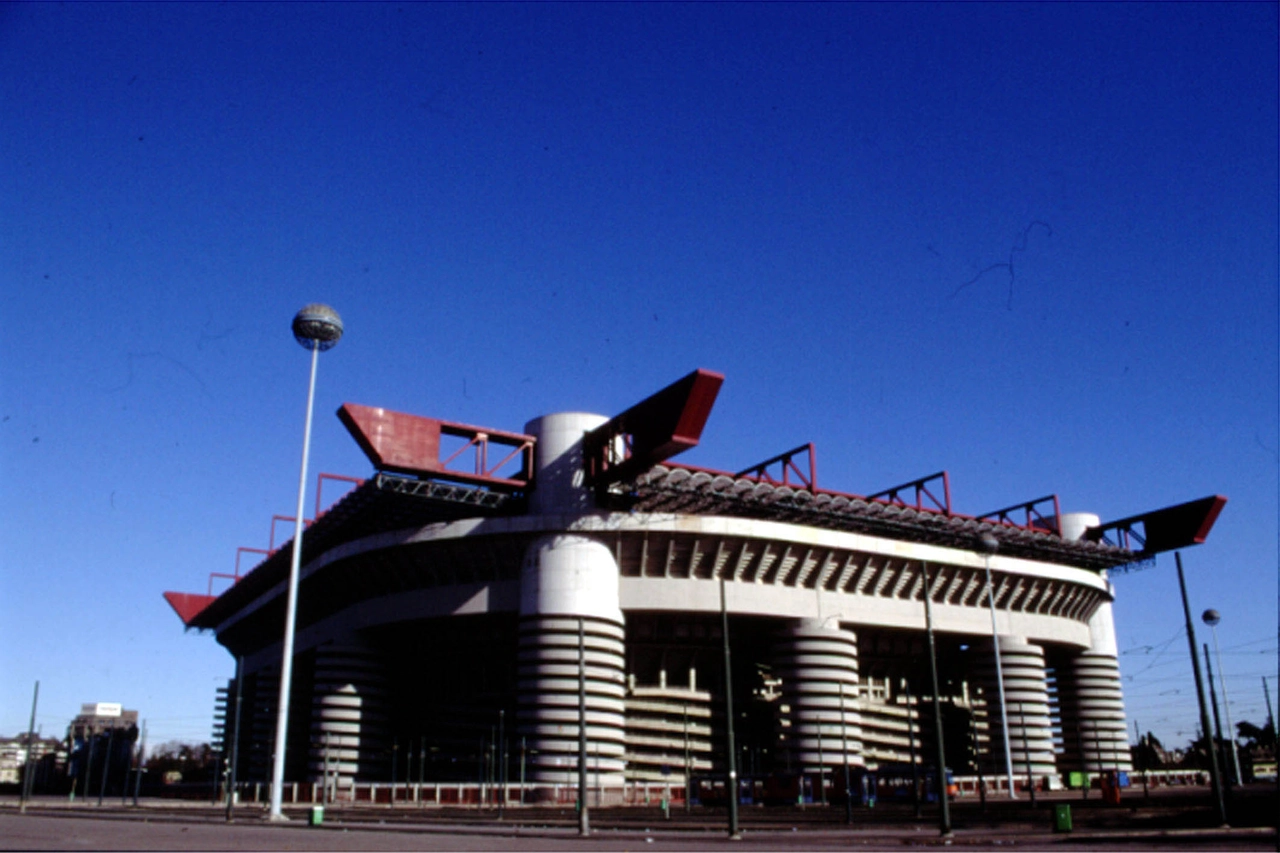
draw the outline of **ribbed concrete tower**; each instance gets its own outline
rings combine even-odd
[[[1056,675],[1063,753],[1060,771],[1081,770],[1092,772],[1104,769],[1132,770],[1118,659],[1112,605],[1107,601],[1099,605],[1089,620],[1091,644],[1089,649],[1072,655],[1056,669]],[[1088,512],[1062,516],[1063,539],[1078,540],[1086,528],[1099,524],[1099,517]],[[1108,580],[1108,590],[1114,598],[1113,588]]]
[[[345,790],[356,780],[378,779],[385,763],[386,700],[385,679],[379,655],[352,637],[342,642],[325,643],[316,649],[314,677],[309,774],[312,781],[327,781],[338,791]]]
[[[519,639],[519,721],[522,733],[529,739],[532,781],[544,783],[575,784],[579,758],[579,631],[584,639],[587,746],[587,764],[591,786],[620,786],[623,782],[625,732],[624,625],[619,600],[619,568],[608,546],[589,537],[567,533],[542,536],[528,547],[521,573]],[[562,516],[561,527],[570,528],[574,519],[594,510],[593,493],[582,484],[582,435],[607,420],[591,414],[569,413],[544,416],[527,424],[526,432],[537,437],[536,486],[529,501],[533,515]]]
[[[781,681],[781,706],[787,709],[782,715],[791,724],[783,729],[791,766],[811,771],[824,767],[863,764],[860,720],[857,701],[858,681],[857,639],[853,632],[828,625],[819,619],[802,619],[784,630],[775,649],[774,673]]]
[[[1063,742],[1062,770],[1082,770],[1090,772],[1106,769],[1131,770],[1131,763],[1111,604],[1099,605],[1089,622],[1094,643],[1090,649],[1073,655],[1057,668],[1057,687]]]
[[[1002,635],[1000,639],[1001,668],[1003,675],[1005,697],[1008,705],[1009,743],[1014,775],[1024,781],[1030,764],[1030,773],[1036,777],[1055,774],[1054,754],[1044,652],[1042,647],[1027,642],[1025,638]],[[986,640],[974,645],[979,649],[977,674],[986,702],[986,718],[989,735],[987,765],[990,772],[1004,771],[1002,724],[991,641]]]

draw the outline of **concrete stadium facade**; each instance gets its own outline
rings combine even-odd
[[[355,406],[339,412],[379,470],[312,523],[304,538],[286,778],[301,781],[475,781],[488,760],[536,786],[570,785],[577,781],[582,713],[591,784],[608,793],[634,782],[684,783],[687,776],[723,773],[726,766],[722,608],[728,619],[739,775],[828,772],[842,767],[933,760],[932,705],[925,636],[927,594],[936,634],[948,765],[957,772],[1001,773],[1007,765],[998,696],[1003,686],[1010,760],[1019,776],[1057,777],[1074,770],[1129,769],[1129,750],[1107,571],[1148,554],[1101,534],[1135,529],[1132,521],[1108,527],[1089,514],[1036,515],[1027,503],[1024,524],[1005,511],[974,519],[926,503],[926,480],[872,499],[824,491],[793,478],[794,454],[737,474],[679,466],[666,459],[700,434],[718,378],[700,371],[680,394],[662,392],[619,417],[567,412],[536,418],[519,435],[443,424],[471,448],[501,436],[522,466],[516,477],[499,477],[481,465],[464,476],[444,469],[439,448],[404,436],[444,423]],[[239,732],[227,705],[226,732],[239,735],[241,779],[267,779],[275,723],[288,544],[218,596],[168,596],[188,627],[209,630],[241,663]],[[977,547],[984,535],[998,546],[989,554]],[[989,598],[994,599],[999,675]]]

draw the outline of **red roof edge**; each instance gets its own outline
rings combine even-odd
[[[196,616],[215,600],[216,596],[194,593],[166,592],[162,595],[183,622],[184,626],[189,626]]]

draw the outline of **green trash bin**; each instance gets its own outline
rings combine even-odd
[[[323,806],[311,806],[309,813],[308,824],[311,826],[322,826],[324,810]]]
[[[1059,803],[1054,805],[1054,832],[1072,832],[1072,827],[1071,808],[1069,803]]]

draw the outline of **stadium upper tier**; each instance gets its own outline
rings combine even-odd
[[[995,538],[1000,555],[1098,571],[1149,559],[1154,553],[1203,540],[1226,499],[1211,497],[1091,528],[1071,537],[1063,537],[1056,495],[975,517],[952,511],[948,478],[945,471],[866,497],[816,487],[812,445],[806,445],[737,473],[680,465],[667,457],[697,444],[722,377],[697,370],[591,432],[583,443],[585,477],[595,484],[595,503],[583,511],[673,514],[758,519],[967,550],[978,548],[983,536]],[[388,531],[415,529],[462,519],[530,515],[530,494],[538,488],[530,461],[536,438],[347,404],[338,413],[378,470],[314,520],[304,538],[303,565],[343,544]],[[189,628],[214,629],[241,608],[284,580],[290,563],[291,542],[274,551],[220,595],[165,594]],[[477,454],[474,470],[450,467],[462,451],[445,460],[441,436],[452,436]],[[498,443],[511,450],[501,462],[490,465],[486,455]],[[504,463],[515,472],[497,473]]]

